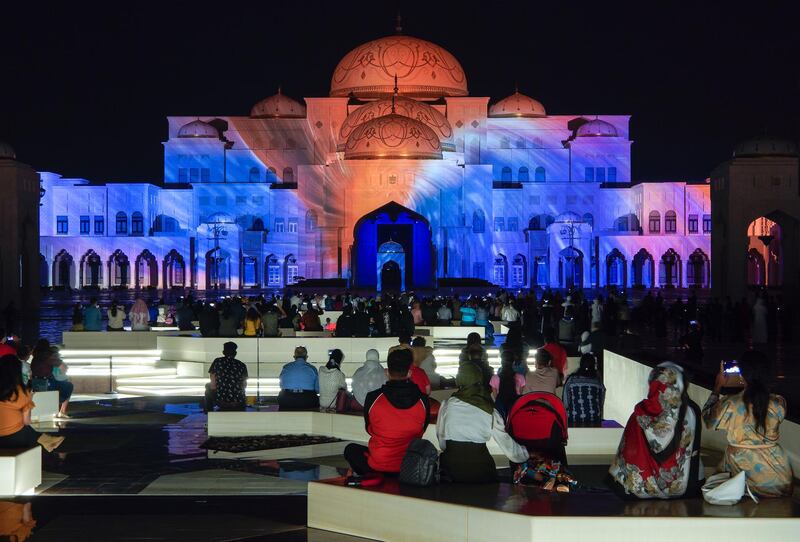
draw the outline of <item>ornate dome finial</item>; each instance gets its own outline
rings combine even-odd
[[[394,86],[392,98],[391,114],[395,114],[395,111],[396,99],[398,95],[399,90],[398,88],[397,75],[395,72],[394,79]]]
[[[398,9],[398,12],[396,16],[396,22],[395,31],[397,35],[401,35],[403,30],[402,25],[402,17]]]

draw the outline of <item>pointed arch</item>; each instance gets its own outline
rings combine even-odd
[[[654,286],[654,258],[644,247],[637,252],[632,261],[632,286],[638,288],[650,288]]]
[[[158,270],[157,261],[155,257],[148,249],[144,249],[137,257],[135,261],[135,268],[136,272],[135,279],[135,288],[158,287]]]
[[[79,265],[79,283],[81,287],[100,288],[103,283],[103,270],[102,259],[93,249],[89,249],[81,258]]]
[[[659,265],[660,272],[659,275],[659,282],[662,287],[669,288],[681,287],[681,258],[674,249],[670,248],[662,256]]]
[[[624,256],[616,247],[606,256],[606,286],[616,286],[624,288],[627,284],[627,264]]]
[[[129,260],[126,254],[121,250],[117,248],[108,260],[108,265],[109,287],[113,287],[128,288],[130,276]]]
[[[53,261],[53,280],[52,282],[54,287],[72,287],[74,284],[75,275],[74,260],[71,254],[64,249],[63,249],[57,253]]]
[[[702,249],[698,248],[689,256],[687,261],[686,276],[686,283],[687,287],[705,288],[709,288],[710,266],[710,261],[708,257]]]
[[[176,249],[172,249],[165,257],[162,264],[163,276],[163,288],[185,287],[185,261],[182,255]]]

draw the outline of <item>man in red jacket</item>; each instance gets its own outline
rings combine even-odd
[[[344,457],[357,475],[374,472],[389,473],[398,473],[409,444],[413,439],[421,438],[428,424],[429,410],[428,398],[422,394],[417,386],[409,380],[413,356],[410,350],[403,349],[391,352],[388,357],[388,382],[382,387],[367,394],[364,406],[364,414],[366,429],[370,437],[367,447],[357,444],[349,444],[344,451]]]

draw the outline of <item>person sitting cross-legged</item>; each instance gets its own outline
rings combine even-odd
[[[388,382],[378,389],[367,394],[364,406],[364,417],[367,432],[370,436],[368,446],[352,443],[345,448],[344,456],[355,473],[361,475],[371,473],[399,473],[404,456],[411,441],[422,437],[428,424],[429,412],[429,400],[410,379],[412,357],[410,349],[391,352],[388,357]]]
[[[237,351],[237,344],[233,342],[226,342],[223,346],[223,357],[215,358],[209,370],[211,382],[206,385],[205,400],[205,407],[207,411],[212,411],[215,406],[224,411],[243,411],[246,407],[246,386],[248,375],[246,364],[235,358]]]
[[[307,361],[308,354],[306,347],[299,346],[294,349],[294,361],[284,365],[280,374],[280,392],[278,397],[279,411],[315,410],[319,409],[319,379],[317,369]]]

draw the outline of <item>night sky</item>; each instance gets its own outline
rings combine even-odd
[[[0,84],[0,138],[14,145],[19,159],[39,169],[101,182],[140,181],[159,183],[163,174],[162,142],[166,139],[166,115],[246,115],[255,101],[274,93],[279,84],[292,97],[327,96],[332,69],[345,54],[360,43],[393,33],[397,8],[402,12],[404,33],[436,42],[456,56],[466,71],[470,94],[500,98],[513,92],[515,80],[523,92],[540,100],[551,114],[632,114],[633,179],[697,180],[705,178],[716,164],[728,158],[735,142],[763,133],[800,140],[800,36],[797,11],[784,3],[750,2],[740,10],[725,2],[679,3],[657,10],[662,3],[572,2],[298,2],[216,2],[211,6],[165,0],[159,3],[107,2],[90,7],[64,1],[50,6],[34,2],[8,2],[2,9]]]

